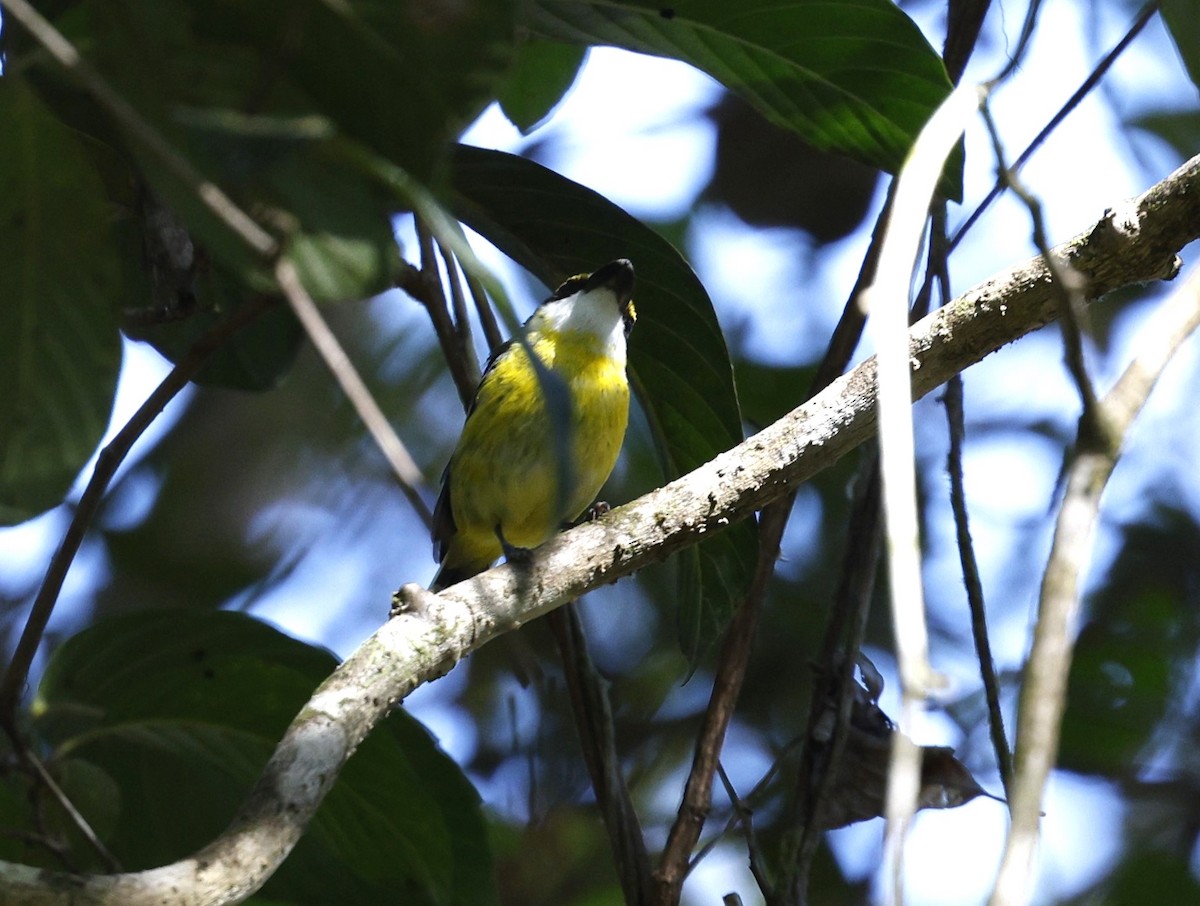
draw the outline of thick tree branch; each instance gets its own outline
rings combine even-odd
[[[133,906],[143,903],[216,904],[237,902],[260,887],[290,852],[349,756],[374,725],[417,686],[446,673],[459,659],[492,639],[594,588],[629,574],[749,515],[830,465],[869,437],[875,429],[875,362],[870,360],[776,423],[689,474],[599,519],[563,533],[536,551],[527,564],[504,564],[435,596],[412,584],[398,592],[398,613],[365,642],[323,683],[286,733],[244,806],[223,835],[195,854],[172,865],[130,874],[82,877],[0,862],[0,893],[5,904],[119,902]],[[1197,157],[1136,200],[1107,213],[1093,228],[1054,250],[1089,279],[1084,295],[1092,301],[1119,287],[1171,277],[1179,270],[1175,252],[1200,234],[1200,207],[1192,201],[1200,189],[1200,161]],[[1041,255],[976,287],[916,325],[909,334],[913,392],[919,398],[991,352],[1054,319],[1059,306]]]

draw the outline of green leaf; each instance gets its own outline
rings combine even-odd
[[[506,116],[523,134],[527,134],[543,121],[560,102],[573,84],[584,61],[587,51],[584,47],[552,41],[533,39],[521,45],[517,52],[515,62],[499,95],[499,103]]]
[[[588,44],[605,44],[683,61],[705,72],[755,106],[773,122],[797,132],[818,149],[836,151],[889,172],[897,173],[922,126],[952,88],[940,58],[917,27],[891,0],[858,0],[854,2],[749,0],[732,4],[726,0],[692,0],[674,6],[657,2],[582,2],[578,0],[535,0],[529,11],[531,29],[548,37]],[[950,165],[941,190],[954,201],[961,198],[961,154]]]
[[[1131,126],[1149,132],[1167,143],[1184,159],[1190,158],[1200,146],[1200,117],[1194,109],[1176,112],[1152,113],[1134,118],[1127,123]]]
[[[1148,903],[1173,903],[1200,902],[1200,887],[1190,867],[1186,856],[1172,851],[1159,851],[1152,849],[1142,840],[1134,837],[1134,849],[1125,853],[1108,878],[1103,880],[1084,902],[1102,903],[1106,906],[1137,906]],[[1193,834],[1189,825],[1178,827],[1180,836]],[[1180,793],[1181,797],[1186,799],[1188,793]]]
[[[1194,0],[1162,0],[1160,7],[1161,17],[1184,63],[1194,85],[1200,88],[1200,29],[1197,28],[1195,16],[1196,10]]]
[[[455,211],[461,219],[551,287],[572,273],[588,271],[613,258],[629,257],[638,273],[635,291],[638,321],[630,339],[630,372],[654,434],[668,480],[684,474],[742,441],[741,421],[728,351],[708,295],[683,257],[660,235],[600,195],[534,163],[509,154],[461,146],[452,158]],[[753,522],[744,522],[718,535],[681,560],[681,591],[678,614],[683,650],[692,662],[705,653],[726,624],[752,576],[756,557],[756,531]]]
[[[1192,635],[1181,630],[1179,597],[1160,589],[1140,591],[1123,600],[1110,599],[1079,632],[1071,667],[1067,708],[1063,720],[1059,759],[1066,768],[1086,773],[1119,774],[1137,760],[1138,754],[1147,746],[1169,706],[1177,664],[1190,654]]]
[[[222,832],[257,777],[283,731],[336,662],[329,653],[297,641],[246,615],[217,611],[159,611],[104,620],[65,642],[53,655],[34,702],[35,730],[53,747],[56,761],[83,759],[113,779],[121,797],[119,815],[107,843],[127,869],[144,868],[181,858]],[[494,901],[484,829],[477,796],[466,780],[422,728],[402,712],[394,713],[360,746],[318,812],[304,839],[262,892],[264,897],[301,902],[378,902],[400,898],[406,902],[450,904]]]
[[[331,125],[320,118],[293,119],[210,112],[180,118],[188,136],[185,143],[206,170],[216,171],[227,161],[237,162],[230,186],[285,221],[289,234],[287,250],[308,290],[318,302],[356,299],[376,294],[389,287],[399,259],[385,203],[374,178],[345,163]],[[133,334],[149,341],[173,361],[179,361],[197,339],[239,307],[272,290],[270,275],[200,203],[195,194],[149,155],[140,158],[155,185],[182,215],[182,222],[192,223],[206,246],[224,255],[219,263],[202,261],[171,284],[166,299],[158,280],[144,295],[151,303]],[[273,388],[291,366],[303,332],[283,304],[227,340],[198,376],[198,381],[254,390]],[[130,229],[144,232],[148,249],[163,216],[152,200],[144,201]],[[167,268],[151,268],[152,279]]]
[[[0,482],[0,524],[17,523],[59,503],[101,440],[108,421],[120,364],[117,306],[126,301],[104,189],[77,136],[54,120],[24,83],[7,76],[0,80],[0,315]]]
[[[73,9],[59,25],[87,51],[88,60],[163,132],[173,134],[173,118],[187,110],[224,110],[268,116],[326,116],[342,134],[365,143],[390,160],[422,178],[430,176],[447,143],[485,107],[508,68],[514,41],[516,0],[469,0],[453,4],[392,2],[388,0],[263,0],[249,5],[238,0],[130,0],[115,17],[107,0],[89,0]]]

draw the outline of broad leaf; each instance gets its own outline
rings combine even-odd
[[[1197,28],[1195,15],[1196,9],[1193,0],[1164,0],[1161,4],[1161,17],[1185,65],[1194,85],[1200,88],[1200,29]]]
[[[23,82],[9,76],[0,80],[0,269],[0,451],[0,524],[19,522],[59,503],[103,436],[108,421],[120,364],[118,308],[129,300],[122,284],[104,188],[77,136],[56,121]]]
[[[551,113],[572,86],[586,56],[586,48],[558,42],[532,39],[519,46],[513,67],[500,91],[499,102],[504,114],[524,134],[529,133]]]
[[[462,146],[453,157],[454,208],[459,217],[551,287],[572,273],[588,271],[613,258],[629,257],[638,275],[635,291],[638,321],[630,339],[630,368],[638,394],[653,429],[668,480],[680,476],[742,441],[741,421],[728,352],[707,293],[683,257],[660,235],[598,194],[536,164],[512,155]],[[756,552],[754,523],[746,522],[717,535],[681,559],[680,633],[685,654],[694,662],[720,634],[753,574]]]
[[[676,5],[630,0],[591,3],[584,0],[535,0],[529,11],[531,27],[548,37],[588,44],[604,44],[684,61],[701,70],[747,100],[777,124],[795,130],[817,148],[839,152],[889,172],[897,172],[924,123],[952,88],[940,58],[913,22],[890,0],[857,0],[850,2],[803,0],[781,3],[770,0],[694,0]],[[961,158],[951,163],[941,190],[952,200],[961,198]]]
[[[161,610],[105,620],[70,639],[55,652],[35,700],[36,730],[55,752],[54,762],[86,763],[111,778],[120,794],[119,810],[106,841],[128,870],[180,859],[224,830],[286,727],[336,661],[326,652],[299,642],[248,616],[225,612]],[[379,902],[402,897],[406,902],[460,904],[492,901],[489,858],[477,796],[456,766],[440,752],[427,733],[401,711],[393,715],[356,751],[298,847],[264,889],[263,896],[306,902]]]

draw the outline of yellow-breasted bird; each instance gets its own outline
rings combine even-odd
[[[441,566],[430,587],[435,592],[483,571],[499,558],[533,548],[548,540],[564,523],[576,519],[592,502],[615,465],[628,421],[629,389],[626,368],[626,338],[636,318],[632,297],[635,270],[627,259],[614,260],[594,272],[569,278],[524,323],[524,342],[511,340],[489,360],[469,410],[460,440],[446,468],[434,515],[435,555]]]

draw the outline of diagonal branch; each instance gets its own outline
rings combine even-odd
[[[1106,396],[1098,401],[1095,419],[1081,416],[1077,440],[1065,478],[1065,493],[1041,590],[1038,616],[1019,708],[1014,780],[1011,795],[1012,822],[991,904],[998,906],[1028,903],[1043,791],[1057,752],[1077,617],[1081,600],[1081,578],[1091,547],[1101,496],[1120,455],[1124,438],[1165,366],[1185,339],[1200,325],[1200,271],[1195,271],[1153,316],[1139,345],[1141,352]]]
[[[173,864],[138,873],[82,877],[0,862],[0,891],[6,904],[119,902],[133,906],[154,902],[222,904],[237,902],[259,888],[291,851],[353,750],[388,711],[416,687],[446,673],[459,659],[497,636],[576,597],[690,545],[778,499],[870,437],[875,429],[875,362],[870,360],[755,436],[681,478],[599,519],[561,534],[534,552],[528,563],[501,565],[435,596],[412,584],[398,592],[398,615],[363,643],[321,686],[288,729],[247,801],[224,834],[196,853]],[[923,396],[991,352],[1056,318],[1058,304],[1041,255],[981,284],[912,327],[909,342],[914,397]],[[1085,295],[1092,301],[1120,287],[1173,276],[1179,268],[1175,252],[1200,234],[1200,208],[1192,200],[1200,190],[1200,158],[1193,159],[1135,201],[1121,205],[1084,233],[1054,250],[1089,279]]]

